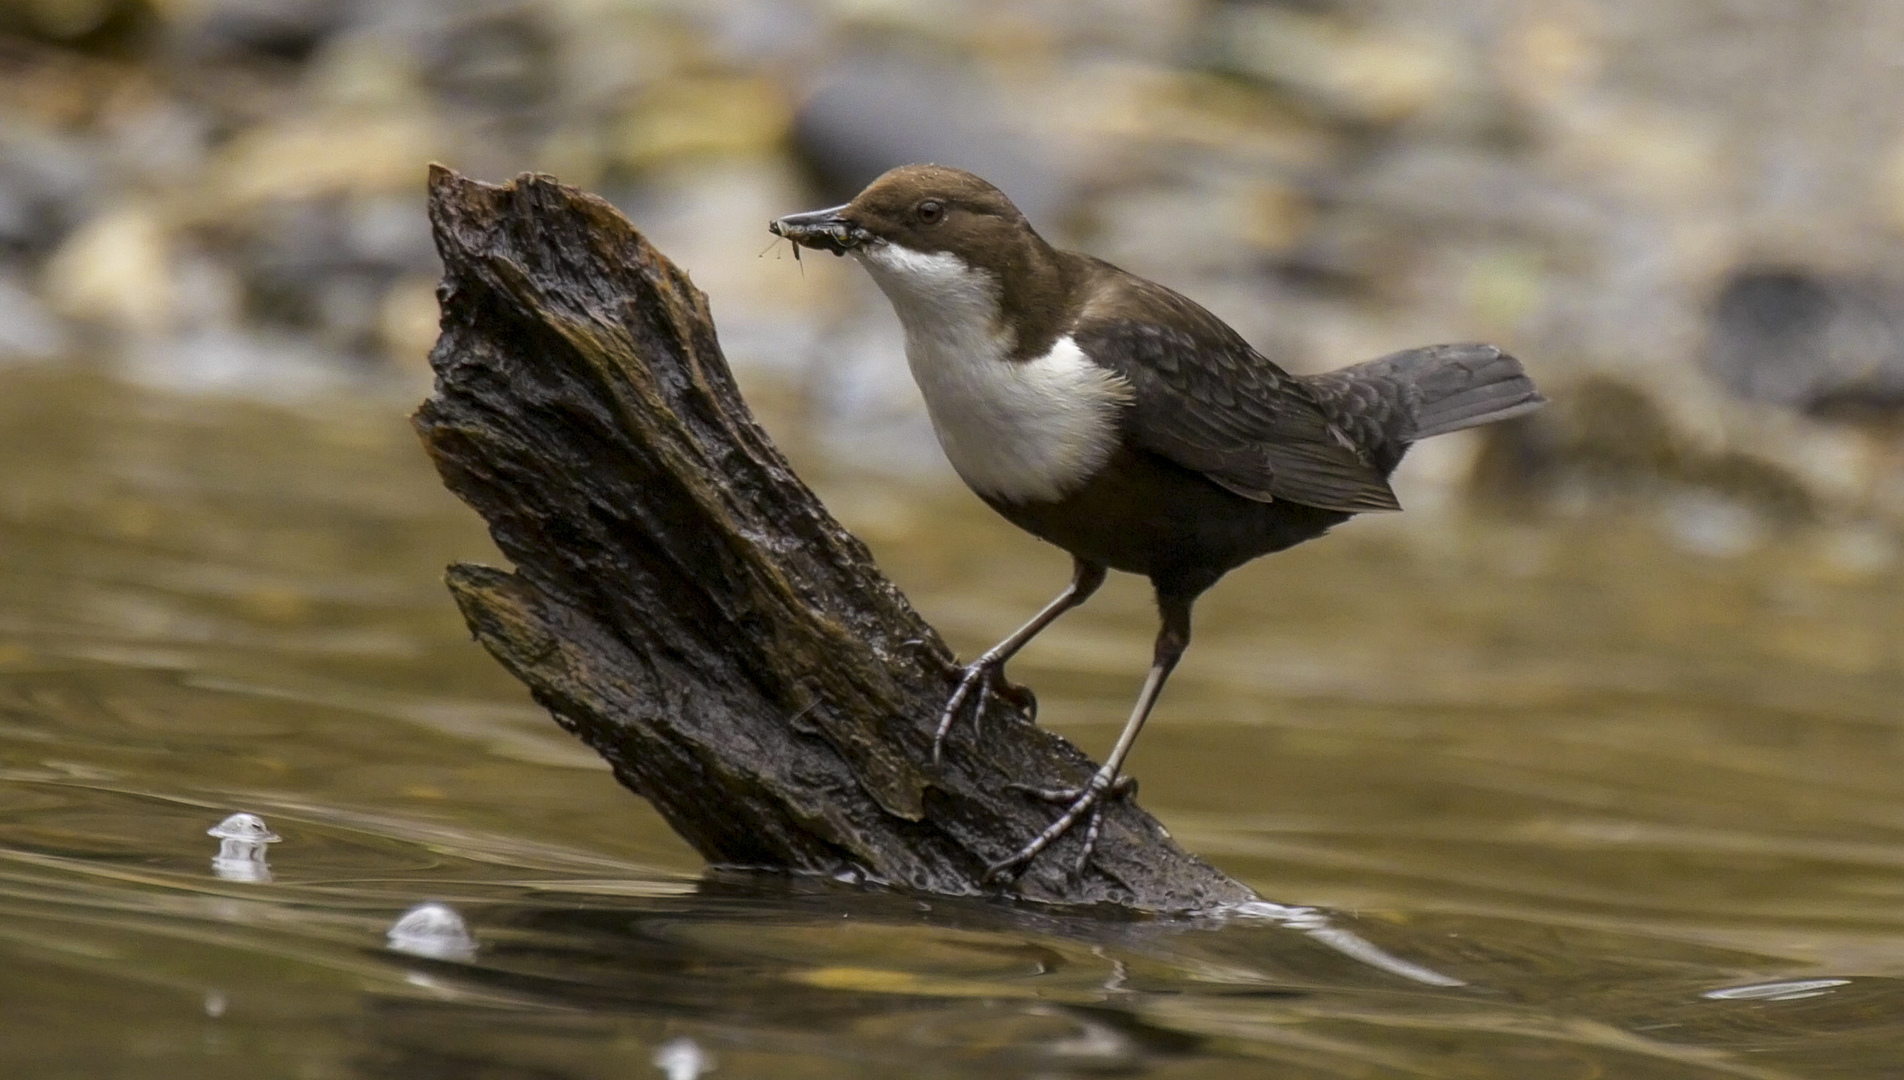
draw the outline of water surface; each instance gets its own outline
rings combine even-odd
[[[1732,558],[1688,553],[1651,509],[1533,523],[1440,511],[1366,522],[1233,575],[1199,607],[1198,638],[1132,761],[1146,803],[1183,841],[1286,907],[1180,924],[888,895],[837,884],[704,874],[698,859],[470,642],[439,582],[447,561],[497,558],[473,516],[440,490],[388,394],[270,406],[149,392],[67,373],[0,372],[0,1038],[10,1075],[45,1077],[1145,1076],[1150,1077],[1904,1077],[1904,589],[1885,549],[1821,528],[1772,538]],[[967,655],[1015,625],[1064,583],[1066,558],[1014,533],[961,491],[831,469],[790,445],[835,511],[870,540],[888,571]],[[1121,580],[1046,635],[1012,669],[1040,692],[1043,720],[1102,754],[1137,688],[1155,624],[1141,583]],[[459,915],[469,940],[388,932],[425,901]],[[207,835],[235,812],[255,813],[276,842]]]

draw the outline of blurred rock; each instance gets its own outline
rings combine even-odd
[[[0,113],[10,124],[51,129],[69,129],[89,122],[128,81],[138,78],[132,65],[92,57],[21,38],[0,34]]]
[[[172,308],[170,324],[176,331],[187,331],[238,326],[244,317],[243,288],[238,272],[226,261],[193,245],[188,240],[177,245],[169,264],[172,281]]]
[[[23,282],[0,276],[0,364],[13,361],[50,359],[67,353],[72,347],[71,337],[64,323],[55,317],[32,291]]]
[[[1695,554],[1718,558],[1736,557],[1757,548],[1764,539],[1765,529],[1759,514],[1751,507],[1737,501],[1716,496],[1706,491],[1694,491],[1665,499],[1661,509],[1661,517],[1667,533],[1680,547]]]
[[[415,272],[434,272],[437,268],[437,257],[421,194],[411,190],[400,189],[392,192],[355,197],[337,204],[343,251],[359,262]]]
[[[1505,91],[1527,105],[1540,109],[1555,107],[1582,98],[1602,72],[1607,59],[1604,44],[1592,25],[1593,9],[1584,5],[1563,4],[1524,9],[1500,37],[1495,58]]]
[[[409,339],[394,343],[388,334],[393,316],[386,293],[399,279],[435,275],[436,262],[420,195],[374,194],[320,199],[278,199],[232,221],[231,254],[242,268],[245,315],[258,323],[307,334],[338,354],[367,358],[384,355],[393,344],[408,348]]]
[[[1685,208],[1689,201],[1705,198],[1726,188],[1733,162],[1725,153],[1723,132],[1698,114],[1651,103],[1613,100],[1586,103],[1583,107],[1555,111],[1550,117],[1552,124],[1550,154],[1561,167],[1605,184],[1609,190],[1637,202]]]
[[[375,25],[353,27],[326,40],[301,75],[297,100],[286,102],[254,122],[271,125],[298,111],[330,111],[345,119],[365,112],[397,116],[420,114],[429,110],[431,104],[425,82],[424,61],[406,36]]]
[[[69,317],[102,323],[128,334],[163,335],[173,327],[173,285],[170,269],[172,235],[155,207],[133,202],[98,216],[68,238],[47,264],[44,287],[57,309]]]
[[[711,46],[725,57],[744,62],[767,62],[809,54],[823,43],[829,23],[819,5],[787,3],[782,0],[724,0],[724,2],[699,4],[692,13],[707,28]]]
[[[94,143],[82,138],[14,127],[0,118],[0,256],[31,259],[49,253],[93,212],[106,179],[100,172]]]
[[[1005,121],[1005,109],[991,88],[968,71],[937,62],[896,57],[853,59],[822,76],[798,111],[794,129],[799,151],[819,177],[827,199],[844,202],[884,171],[904,163],[933,162],[957,166],[980,174],[1006,192],[1036,227],[1051,230],[1068,198],[1067,184],[1053,161]]]
[[[1479,84],[1477,58],[1468,56],[1454,37],[1400,21],[1362,22],[1341,13],[1304,10],[1303,6],[1266,3],[1231,3],[1220,5],[1209,22],[1204,49],[1217,66],[1268,80],[1332,115],[1357,124],[1392,124],[1470,92]]]
[[[1361,168],[1332,186],[1332,193],[1344,203],[1378,209],[1393,220],[1432,223],[1440,238],[1469,232],[1564,236],[1603,227],[1604,213],[1587,196],[1545,176],[1531,173],[1523,166],[1487,148],[1440,143],[1394,145],[1370,156]]]
[[[1292,248],[1302,237],[1309,222],[1300,194],[1277,185],[1252,182],[1245,176],[1202,176],[1202,183],[1179,183],[1142,187],[1132,186],[1096,199],[1091,214],[1094,250],[1104,257],[1146,275],[1183,276],[1238,269],[1258,253],[1272,253]]]
[[[1192,172],[1200,164],[1216,163],[1286,174],[1324,170],[1336,164],[1349,140],[1263,86],[1215,74],[1094,58],[1065,68],[1041,112],[1044,120],[1030,130],[1062,147],[1070,158],[1082,154],[1091,179],[1108,187],[1146,178],[1147,166],[1172,165],[1182,172]]]
[[[1743,517],[1711,507],[1740,507],[1756,521],[1795,525],[1818,517],[1822,502],[1796,470],[1765,455],[1707,440],[1684,425],[1643,387],[1599,375],[1546,388],[1552,404],[1538,413],[1503,425],[1486,435],[1474,472],[1477,491],[1495,501],[1564,505],[1581,512],[1594,507],[1656,499],[1681,509],[1668,514],[1670,528],[1683,532],[1692,546],[1725,547],[1714,535],[1728,531],[1745,535],[1746,527],[1729,527]]]
[[[151,92],[121,95],[99,118],[99,158],[109,175],[123,185],[137,184],[151,190],[187,184],[196,180],[206,160],[212,140],[212,118],[175,99]]]
[[[307,61],[330,35],[347,26],[352,14],[352,0],[197,0],[184,4],[166,4],[172,20],[174,46],[182,54],[196,59],[210,57],[253,56],[293,63]]]
[[[636,97],[614,126],[608,146],[612,161],[636,171],[707,156],[762,155],[780,148],[792,128],[792,107],[786,95],[776,84],[766,79],[710,77],[666,82]]]
[[[341,195],[420,191],[427,163],[440,153],[435,133],[423,116],[399,113],[386,115],[337,114],[301,118],[243,133],[221,149],[212,167],[209,194],[216,206],[241,211],[268,201],[305,200]]]
[[[1862,577],[1883,573],[1895,565],[1900,555],[1900,545],[1897,535],[1868,525],[1851,525],[1828,530],[1819,538],[1819,554],[1827,565],[1847,576]]]
[[[474,4],[422,41],[426,77],[430,86],[447,99],[463,107],[496,112],[517,113],[538,108],[560,86],[561,78],[557,69],[558,45],[537,4],[482,5]]]
[[[1886,225],[1895,233],[1904,234],[1904,138],[1900,138],[1880,162],[1872,181],[1873,195]]]
[[[104,51],[123,51],[134,49],[156,29],[157,13],[149,0],[14,0],[0,6],[0,31],[28,34],[67,46]]]
[[[426,370],[427,356],[437,337],[439,312],[435,293],[437,282],[435,274],[406,277],[396,282],[384,292],[380,301],[376,328],[378,341],[385,356],[400,367],[420,371]]]
[[[1704,367],[1731,391],[1748,400],[1766,402],[1823,415],[1878,415],[1904,409],[1904,292],[1888,289],[1876,282],[1822,274],[1791,267],[1752,266],[1737,270],[1723,286],[1712,309],[1710,334],[1702,360]]]

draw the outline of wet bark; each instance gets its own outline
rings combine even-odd
[[[644,797],[710,862],[807,873],[850,874],[941,895],[1004,891],[1043,901],[1116,904],[1147,910],[1201,909],[1253,898],[1248,889],[1177,847],[1132,799],[1111,806],[1091,869],[1074,876],[1077,837],[1064,839],[1013,883],[986,887],[981,875],[1049,823],[1058,808],[1010,789],[1013,782],[1046,788],[1084,783],[1095,767],[1078,749],[996,700],[980,722],[960,721],[941,768],[930,765],[931,728],[956,671],[953,654],[796,476],[743,404],[720,351],[706,298],[608,203],[538,175],[492,187],[437,167],[430,176],[430,214],[443,264],[441,336],[431,356],[437,387],[414,421],[446,485],[481,514],[515,571],[459,563],[447,583],[476,637],[560,722],[605,757],[622,783]]]

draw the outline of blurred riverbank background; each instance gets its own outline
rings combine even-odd
[[[434,256],[421,210],[422,163],[433,159],[496,181],[533,168],[608,196],[709,292],[730,358],[746,377],[776,385],[823,450],[855,463],[944,474],[898,354],[897,330],[869,286],[837,267],[795,267],[762,230],[770,216],[842,200],[890,164],[930,159],[968,166],[1002,185],[1045,233],[1196,296],[1287,367],[1316,371],[1426,341],[1490,339],[1526,358],[1557,402],[1544,416],[1507,429],[1420,448],[1405,480],[1431,501],[1453,488],[1566,515],[1636,498],[1663,504],[1669,530],[1693,547],[1741,551],[1792,525],[1824,524],[1835,558],[1874,565],[1895,560],[1904,519],[1904,464],[1895,419],[1904,400],[1904,155],[1904,11],[1882,0],[1799,5],[1738,0],[1385,3],[1378,0],[999,0],[496,0],[6,0],[0,27],[0,363],[86,362],[143,384],[269,397],[419,378],[434,331]]]
[[[0,1057],[9,1076],[346,1077],[1048,1077],[1780,1080],[1895,1077],[1904,1019],[1904,62],[1904,4],[1851,0],[0,0],[0,995]],[[428,390],[438,268],[422,201],[429,160],[493,182],[537,169],[610,198],[703,288],[747,397],[801,474],[963,656],[976,655],[1058,591],[1069,560],[1006,525],[957,483],[932,440],[889,308],[856,266],[772,244],[771,217],[839,203],[889,164],[938,159],[1000,183],[1047,236],[1181,289],[1293,370],[1322,370],[1425,342],[1488,339],[1523,357],[1553,402],[1531,418],[1418,446],[1396,481],[1407,514],[1370,516],[1234,574],[1198,605],[1197,638],[1130,762],[1146,804],[1183,843],[1280,904],[1229,921],[1127,922],[712,871],[472,642],[439,577],[450,560],[499,561],[477,518],[442,489],[404,419]],[[1143,582],[1122,574],[1013,661],[1048,726],[1103,754],[1136,694],[1157,623]],[[423,901],[425,923],[458,932],[434,944],[394,930]]]

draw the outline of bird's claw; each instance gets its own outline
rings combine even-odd
[[[1066,811],[1035,838],[1013,855],[987,868],[981,881],[991,884],[1017,875],[1042,851],[1073,828],[1079,819],[1088,813],[1089,817],[1079,856],[1073,867],[1073,876],[1082,876],[1094,852],[1101,827],[1104,799],[1128,796],[1137,789],[1135,777],[1125,776],[1108,779],[1101,770],[1081,788],[1042,788],[1014,783],[1006,787],[1050,803],[1069,803]]]
[[[972,701],[975,720],[983,711],[987,695],[995,696],[1024,711],[1034,720],[1036,715],[1036,699],[1029,688],[1008,682],[1003,676],[1003,662],[982,658],[962,668],[958,682],[942,710],[934,734],[932,748],[932,761],[935,768],[941,763],[945,740],[968,701]]]

